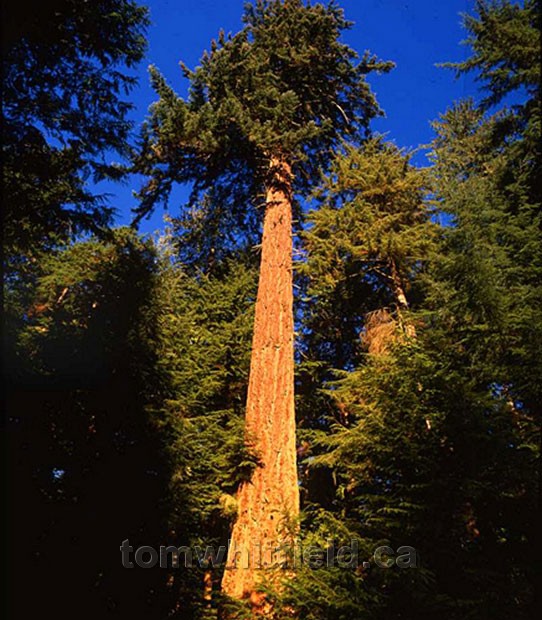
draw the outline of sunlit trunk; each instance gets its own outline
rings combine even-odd
[[[276,548],[289,542],[289,534],[284,528],[287,519],[299,514],[299,496],[296,465],[294,390],[292,258],[292,219],[291,170],[286,162],[273,158],[270,163],[270,180],[267,187],[259,283],[257,296],[246,412],[246,425],[247,439],[259,455],[260,463],[249,482],[242,484],[238,493],[238,516],[233,528],[225,573],[222,582],[223,593],[235,598],[249,597],[255,601],[255,587],[281,556],[273,553]]]

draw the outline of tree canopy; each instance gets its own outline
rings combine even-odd
[[[137,163],[138,169],[152,177],[141,193],[140,214],[145,214],[158,200],[166,198],[173,182],[194,181],[193,201],[212,187],[211,199],[215,209],[227,198],[229,209],[221,209],[222,221],[235,222],[235,209],[243,209],[261,193],[261,184],[267,177],[271,156],[284,157],[293,167],[296,187],[305,187],[330,159],[333,148],[345,134],[356,140],[380,110],[366,80],[366,75],[372,71],[389,71],[393,63],[380,61],[367,53],[360,60],[354,51],[339,40],[340,33],[349,26],[338,5],[305,4],[301,1],[263,0],[247,5],[244,17],[245,27],[235,35],[220,34],[194,71],[183,65],[184,75],[190,80],[190,95],[186,101],[177,95],[155,68],[151,68],[151,78],[160,99],[154,106],[145,128],[145,147]],[[217,186],[227,185],[229,196],[215,193]]]
[[[113,210],[101,196],[95,194],[86,183],[88,177],[118,179],[123,175],[123,165],[111,161],[113,157],[121,160],[129,154],[128,136],[132,125],[127,116],[133,104],[125,98],[136,82],[130,71],[142,58],[146,49],[145,31],[148,23],[147,9],[129,0],[100,0],[96,1],[56,0],[52,2],[18,2],[10,0],[3,4],[2,22],[4,203],[6,208],[4,220],[4,237],[7,254],[21,254],[75,238],[79,233],[96,232],[112,221]]]
[[[302,216],[296,224],[294,285],[297,487],[301,500],[297,544],[318,550],[278,583],[262,580],[270,618],[316,620],[373,619],[526,620],[534,616],[539,575],[542,303],[542,247],[540,187],[540,13],[535,1],[480,0],[464,19],[468,57],[450,68],[475,74],[481,93],[450,104],[432,124],[433,136],[424,168],[412,153],[371,132],[371,120],[381,113],[366,76],[392,67],[367,53],[360,58],[340,38],[349,24],[337,3],[260,0],[246,6],[242,31],[219,35],[196,69],[183,68],[191,90],[186,100],[176,94],[156,69],[150,71],[158,98],[142,128],[141,142],[132,151],[129,120],[131,69],[144,55],[148,10],[126,0],[57,1],[50,3],[7,3],[4,14],[5,302],[4,356],[9,462],[10,589],[13,617],[27,618],[50,611],[61,618],[176,618],[190,620],[255,617],[253,608],[226,598],[219,588],[225,567],[197,558],[189,568],[123,568],[118,546],[127,538],[132,546],[226,547],[239,512],[238,491],[261,468],[261,456],[244,437],[258,280],[263,193],[278,194]],[[179,183],[192,183],[190,202],[171,216],[159,236],[113,226],[113,209],[90,189],[89,178],[121,179],[127,170],[110,159],[126,157],[147,177],[136,218],[145,217]],[[293,172],[282,186],[272,167],[279,159]],[[415,549],[415,565],[401,565],[399,548]],[[356,543],[357,561],[347,563],[339,549]],[[383,569],[374,550],[384,547],[391,565]],[[268,288],[278,299],[278,278]]]

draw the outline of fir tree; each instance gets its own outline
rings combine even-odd
[[[422,270],[436,238],[436,229],[429,219],[431,212],[423,197],[428,190],[427,174],[409,164],[409,157],[392,144],[386,144],[379,138],[373,138],[360,149],[347,145],[343,153],[336,155],[331,172],[315,195],[321,205],[309,215],[310,225],[304,235],[307,261],[300,266],[301,273],[307,275],[309,282],[308,294],[313,297],[320,312],[326,303],[335,306],[345,302],[351,305],[357,296],[358,308],[351,308],[350,314],[357,317],[358,330],[366,319],[365,315],[372,310],[388,308],[391,319],[413,334],[414,326],[405,324],[411,300],[415,302],[420,293],[411,287],[416,275]],[[322,325],[313,331],[322,333],[329,331]],[[348,341],[348,334],[339,337],[343,344]]]
[[[28,617],[53,608],[58,617],[91,618],[115,613],[132,617],[166,614],[169,595],[160,569],[138,572],[122,568],[118,545],[127,538],[135,547],[165,540],[164,525],[169,471],[158,433],[148,410],[162,402],[168,384],[157,372],[158,278],[155,252],[151,243],[141,241],[130,229],[116,230],[107,243],[92,239],[46,254],[35,269],[34,279],[23,288],[11,286],[6,289],[5,378],[10,477],[8,493],[8,522],[10,526],[10,595],[13,617]]]
[[[538,143],[531,139],[538,120],[535,77],[540,68],[537,58],[518,67],[517,56],[530,53],[540,36],[532,2],[522,6],[503,3],[478,3],[478,16],[465,19],[475,54],[461,68],[479,68],[483,76],[493,75],[481,109],[469,101],[456,104],[435,125],[432,179],[434,205],[446,213],[452,225],[441,229],[436,250],[426,255],[424,271],[413,270],[411,287],[423,293],[409,313],[417,328],[415,340],[396,340],[382,352],[359,359],[353,372],[343,373],[339,382],[329,385],[328,426],[332,433],[313,433],[312,470],[318,463],[334,471],[336,496],[326,505],[364,541],[386,540],[390,545],[411,544],[419,550],[423,571],[380,574],[369,568],[357,596],[358,613],[381,617],[525,618],[533,616],[537,558],[531,552],[538,537],[537,518],[539,403],[540,367],[534,351],[540,347],[540,205],[534,183],[538,175]],[[342,275],[340,259],[329,262],[335,269],[319,271],[319,259],[329,245],[325,234],[316,237],[315,283],[326,282],[328,292]],[[522,103],[489,114],[485,105],[500,103],[503,94],[515,95]],[[340,596],[331,610],[322,611],[323,601],[313,598],[312,617],[340,614]],[[310,591],[308,577],[291,594],[290,601],[299,601]],[[355,226],[351,218],[337,237],[349,239]],[[338,578],[330,572],[321,574],[323,584],[337,586]],[[325,351],[325,337],[320,336],[318,350]]]
[[[215,267],[212,274],[194,273],[178,259],[175,240],[167,233],[159,242],[160,266],[160,286],[157,300],[160,316],[158,323],[158,361],[155,370],[167,386],[164,397],[153,404],[151,415],[163,439],[163,446],[169,465],[168,521],[169,529],[167,544],[204,549],[209,545],[226,548],[232,523],[237,513],[236,490],[240,482],[250,479],[258,458],[246,450],[243,439],[244,409],[246,399],[257,270],[253,254],[242,254],[235,259],[231,258]],[[221,566],[199,564],[196,559],[191,567],[171,570],[168,584],[173,597],[170,612],[182,617],[199,617],[210,612],[208,597],[220,582]],[[211,596],[216,617],[216,592]]]
[[[2,96],[3,124],[4,238],[7,258],[12,260],[71,239],[81,233],[98,231],[111,222],[113,211],[102,196],[95,195],[88,187],[86,179],[119,179],[124,173],[121,165],[107,162],[113,156],[126,158],[129,152],[128,138],[131,125],[126,116],[132,106],[124,97],[136,81],[129,71],[142,57],[146,48],[145,31],[148,24],[147,9],[129,0],[98,0],[94,2],[79,2],[75,0],[56,0],[49,2],[7,0],[2,6]]]
[[[357,64],[355,53],[339,41],[340,32],[349,25],[338,6],[305,5],[299,0],[288,2],[273,0],[246,6],[244,30],[233,36],[220,35],[195,71],[184,70],[192,85],[189,100],[180,99],[154,69],[151,74],[160,98],[147,125],[144,150],[137,163],[140,170],[153,177],[141,193],[140,217],[169,192],[172,182],[194,181],[193,204],[197,204],[213,186],[234,188],[234,193],[223,193],[232,218],[263,193],[264,203],[262,250],[246,417],[246,433],[261,461],[249,484],[242,484],[239,491],[239,516],[233,530],[231,552],[223,586],[225,592],[238,598],[252,594],[259,579],[255,570],[236,570],[236,548],[245,562],[250,545],[260,543],[269,550],[282,540],[281,521],[285,514],[295,517],[298,511],[293,380],[293,328],[291,250],[292,207],[295,193],[310,186],[321,168],[328,164],[331,150],[347,132],[355,139],[379,110],[364,77],[372,70],[387,70],[391,67],[366,54]]]

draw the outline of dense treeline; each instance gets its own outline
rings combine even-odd
[[[542,245],[540,197],[540,14],[535,1],[478,0],[473,14],[464,17],[470,56],[447,70],[475,73],[482,97],[454,102],[434,121],[428,168],[415,167],[409,154],[368,130],[379,107],[364,78],[371,71],[389,71],[392,65],[367,55],[358,60],[347,46],[329,46],[348,25],[338,7],[269,0],[246,7],[247,30],[231,38],[220,36],[196,71],[185,70],[193,86],[189,101],[182,101],[154,68],[151,75],[159,98],[137,140],[127,117],[132,66],[144,56],[148,11],[127,0],[48,3],[5,3],[3,48],[4,178],[4,356],[9,458],[8,499],[10,617],[33,618],[46,612],[62,617],[189,618],[252,617],[255,612],[226,600],[220,589],[223,568],[197,563],[191,568],[123,568],[119,545],[226,546],[237,515],[236,492],[261,464],[243,434],[258,275],[262,191],[267,188],[270,152],[291,157],[296,257],[294,272],[297,450],[301,509],[299,542],[325,549],[357,542],[360,562],[349,567],[297,564],[295,578],[265,584],[273,618],[336,619],[523,619],[534,617],[540,569],[540,434],[542,391]],[[132,169],[147,174],[136,222],[166,197],[174,183],[193,181],[191,201],[157,238],[141,237],[134,228],[113,228],[113,209],[90,190],[89,178],[123,179]],[[372,551],[379,546],[416,548],[416,568],[378,567]],[[300,34],[313,33],[314,46],[292,52],[285,23]],[[311,62],[334,78],[316,94],[309,79]],[[124,164],[106,164],[112,151]]]

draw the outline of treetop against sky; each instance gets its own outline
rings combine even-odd
[[[361,55],[367,49],[382,59],[395,62],[396,68],[386,75],[369,74],[368,80],[386,116],[372,121],[373,130],[383,133],[400,147],[415,148],[428,143],[432,137],[430,123],[455,100],[467,96],[477,96],[477,88],[470,76],[456,79],[452,71],[436,67],[437,63],[465,60],[469,49],[460,43],[467,36],[461,25],[461,13],[472,13],[475,0],[448,0],[444,2],[425,0],[341,0],[339,4],[344,9],[346,18],[355,23],[344,35],[344,41]],[[136,105],[131,118],[139,125],[147,115],[148,107],[157,97],[150,85],[147,65],[154,64],[178,94],[186,97],[189,81],[183,77],[179,64],[181,60],[192,69],[198,65],[202,54],[221,30],[234,33],[242,28],[243,1],[239,0],[149,0],[151,23],[148,33],[149,47],[145,60],[136,68],[139,84],[130,97]],[[136,178],[122,187],[117,184],[101,183],[98,189],[111,194],[110,202],[118,211],[118,224],[128,223],[132,217],[131,209],[138,204],[131,191],[140,188],[140,181]],[[162,227],[163,209],[157,209],[150,219],[141,221],[142,232],[151,232]],[[175,215],[178,204],[186,200],[188,193],[185,188],[178,188],[171,196],[170,211]],[[428,162],[421,151],[412,161],[422,166]]]

